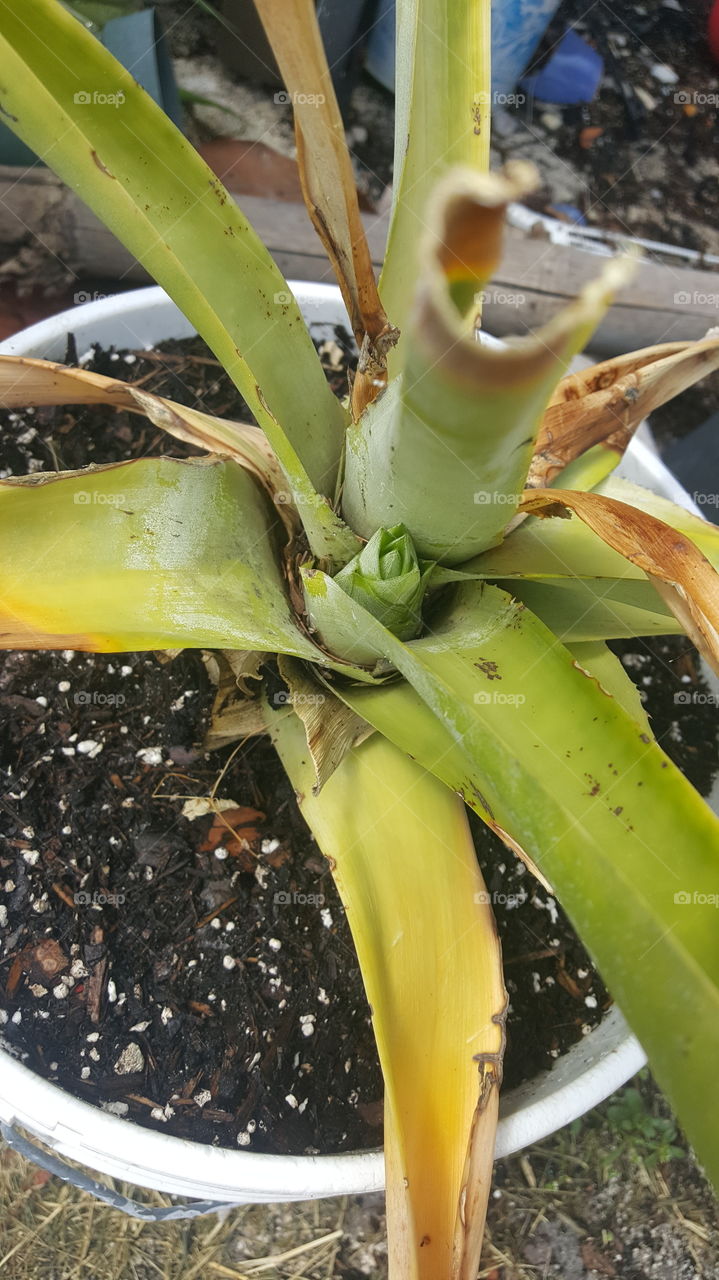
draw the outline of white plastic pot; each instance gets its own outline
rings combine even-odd
[[[257,1154],[214,1147],[155,1132],[102,1111],[42,1079],[4,1050],[0,1050],[0,1124],[7,1139],[24,1150],[15,1130],[20,1125],[62,1156],[136,1185],[224,1204],[285,1201],[382,1190],[385,1181],[381,1150],[319,1157]],[[504,1156],[544,1138],[600,1103],[641,1068],[647,1059],[618,1010],[614,1007],[597,1027],[556,1062],[552,1069],[503,1096],[497,1141],[496,1156]],[[0,345],[0,354],[64,359],[67,333],[74,333],[80,359],[92,342],[138,349],[194,334],[193,328],[160,288],[148,288],[86,303],[31,327]],[[334,286],[300,283],[292,286],[315,338],[332,337],[337,325],[349,326],[339,292]],[[647,444],[635,438],[622,468],[627,476],[686,506],[692,502]],[[72,1181],[78,1181],[77,1173],[49,1160],[33,1148],[28,1153]],[[139,1217],[158,1215],[114,1196],[112,1202]],[[100,1196],[105,1189],[80,1177],[81,1183]],[[195,1214],[218,1207],[214,1204],[193,1206]],[[169,1210],[163,1216],[189,1216],[185,1210]]]

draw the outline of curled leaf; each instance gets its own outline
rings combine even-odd
[[[510,202],[521,200],[538,185],[539,176],[534,166],[524,161],[511,161],[501,170],[480,174],[468,169],[453,170],[437,187],[432,197],[429,218],[431,224],[436,220],[442,224],[442,235],[435,247],[436,263],[448,285],[450,298],[460,314],[474,316],[479,293],[490,280],[501,260],[507,207]]]
[[[582,493],[556,489],[526,490],[521,507],[523,512],[547,516],[566,515],[571,510],[611,547],[646,573],[690,637],[714,669],[719,673],[719,575],[697,546],[684,534],[636,507],[596,493]]]
[[[390,529],[378,529],[359,554],[335,575],[335,580],[350,597],[358,602],[374,616],[379,618],[390,631],[402,639],[414,638],[421,626],[421,605],[433,566],[433,562],[422,562],[418,557],[411,538],[404,526],[398,525]]]
[[[697,342],[665,344],[612,359],[568,375],[559,384],[543,418],[526,487],[539,488],[551,483],[564,467],[593,447],[599,445],[615,453],[614,465],[619,461],[642,419],[666,402],[719,367],[719,336],[714,335]]]
[[[263,431],[256,426],[218,418],[150,393],[129,383],[79,368],[70,368],[55,362],[27,357],[7,357],[0,357],[0,404],[4,408],[91,404],[148,417],[154,424],[175,438],[202,449],[232,458],[249,471],[261,482],[273,499],[287,490],[287,482],[275,455]],[[292,505],[282,502],[277,507],[289,506],[289,512],[280,510],[280,516],[291,518],[293,531],[300,526]]]
[[[405,370],[348,431],[342,510],[351,527],[367,539],[380,527],[404,523],[421,555],[452,566],[498,543],[517,508],[527,477],[544,411],[561,375],[596,327],[618,288],[625,283],[634,267],[629,258],[608,260],[599,278],[587,286],[579,297],[532,337],[511,340],[501,349],[476,340],[467,323],[469,293],[481,286],[492,265],[506,196],[515,178],[486,178],[461,170],[448,175],[430,209],[431,228],[426,237],[423,272],[407,332]]]

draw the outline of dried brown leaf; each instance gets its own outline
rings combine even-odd
[[[294,537],[301,527],[296,509],[287,499],[287,480],[263,431],[256,426],[217,418],[150,393],[131,384],[80,369],[71,368],[49,361],[25,357],[0,357],[0,406],[5,408],[75,404],[95,404],[147,417],[157,426],[175,438],[201,449],[231,458],[255,476],[273,502],[290,538]]]
[[[361,218],[355,181],[341,117],[317,21],[314,0],[254,0],[293,105],[299,168],[304,200],[314,226],[330,258],[362,356],[360,364],[360,383],[371,400],[383,383],[387,352],[400,335],[389,323],[380,300],[367,239]]]
[[[610,546],[644,571],[653,582],[685,630],[715,671],[719,672],[719,575],[697,546],[682,533],[638,508],[603,495],[556,489],[526,490],[520,508],[523,513],[544,516],[561,516],[572,511]]]
[[[370,736],[374,731],[361,716],[338,699],[329,689],[307,674],[302,664],[281,654],[278,658],[279,671],[289,688],[285,704],[298,715],[304,725],[308,747],[314,766],[316,780],[312,792],[317,795],[341,762],[347,752]]]
[[[559,383],[543,418],[527,483],[528,488],[540,488],[552,482],[566,465],[594,446],[602,445],[622,455],[641,421],[658,407],[719,367],[719,336],[709,336],[701,341],[658,345],[618,357],[568,375]]]

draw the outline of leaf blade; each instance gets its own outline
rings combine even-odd
[[[469,584],[457,589],[454,606],[429,636],[404,645],[367,614],[362,632],[414,687],[397,685],[372,693],[343,689],[341,695],[367,720],[460,793],[513,846],[524,851],[548,879],[598,963],[606,982],[647,1050],[654,1069],[712,1177],[719,1182],[719,1117],[709,1103],[714,1094],[714,1054],[719,1048],[719,942],[713,916],[719,881],[719,820],[635,720],[591,677],[535,618],[496,589]]]
[[[557,489],[526,490],[521,509],[550,515],[564,508],[577,516],[614,549],[646,573],[691,638],[719,674],[719,574],[693,541],[659,519],[631,505],[597,493],[583,493]]]
[[[206,450],[231,457],[256,477],[267,491],[291,537],[295,537],[303,527],[312,553],[327,566],[343,565],[362,544],[334,511],[328,500],[314,490],[305,477],[296,472],[292,490],[264,432],[254,425],[221,419],[148,392],[130,383],[48,361],[24,357],[0,357],[0,404],[7,408],[30,405],[94,404],[134,413],[143,413],[156,425],[174,437]]]
[[[341,117],[312,0],[287,0],[280,6],[272,0],[255,0],[255,4],[292,101],[298,148],[298,158],[304,198],[311,220],[330,257],[346,305],[357,344],[361,349],[366,336],[378,359],[392,339],[387,319],[378,294],[370,251],[360,213],[358,196]]]
[[[378,734],[347,754],[318,797],[312,794],[314,774],[302,728],[295,717],[274,716],[268,721],[278,752],[300,797],[301,808],[323,852],[328,856],[349,920],[370,1004],[387,1094],[385,1118],[390,1271],[411,1280],[456,1280],[476,1274],[491,1170],[503,1035],[504,992],[497,935],[460,801]],[[476,1184],[466,1186],[471,1171]]]
[[[0,38],[4,75],[1,93],[4,120],[85,200],[166,289],[212,347],[267,434],[288,476],[304,478],[325,494],[333,494],[347,417],[328,386],[296,303],[277,267],[241,212],[195,150],[121,65],[54,0],[5,0]],[[283,337],[283,360],[278,366],[276,329]]]
[[[580,296],[532,337],[514,340],[497,349],[476,341],[456,296],[457,289],[480,285],[492,267],[492,253],[485,244],[485,230],[501,224],[508,191],[527,187],[527,166],[519,164],[502,175],[479,176],[463,171],[452,171],[435,193],[420,282],[406,335],[406,358],[403,372],[348,430],[342,507],[346,520],[366,539],[380,527],[405,524],[422,556],[453,566],[499,542],[519,505],[545,408],[560,377],[574,354],[582,348],[632,267],[630,259],[610,259],[600,277],[588,285]]]
[[[567,375],[558,386],[544,416],[528,481],[528,487],[542,487],[553,483],[564,469],[591,448],[606,450],[610,456],[609,463],[615,466],[621,458],[640,422],[657,408],[719,367],[719,337],[710,337],[700,341],[659,345],[614,358]],[[561,487],[575,487],[568,480]]]
[[[419,244],[423,233],[429,194],[444,172],[453,165],[465,165],[481,172],[489,168],[490,84],[490,0],[456,0],[449,6],[441,0],[397,0],[396,80],[395,187],[385,260],[380,280],[380,294],[391,321],[403,332],[419,263]],[[400,367],[399,353],[393,362]]]
[[[0,529],[2,533],[2,559],[0,563],[0,648],[72,648],[105,651],[191,647],[279,649],[305,658],[321,656],[295,624],[270,537],[274,517],[255,481],[237,464],[210,459],[180,460],[161,457],[62,474],[38,473],[32,478],[0,481]]]

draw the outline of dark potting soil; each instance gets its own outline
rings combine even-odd
[[[382,1085],[363,988],[348,927],[327,866],[299,814],[290,786],[268,742],[254,738],[235,754],[201,748],[214,694],[199,654],[187,651],[168,663],[157,654],[7,653],[0,655],[0,770],[0,903],[2,1019],[4,1042],[33,1069],[78,1096],[148,1126],[206,1143],[278,1152],[339,1151],[379,1145],[382,1131]],[[508,1088],[542,1070],[597,1023],[611,999],[558,905],[480,821],[472,819],[478,854],[495,905],[511,1001],[505,1079]],[[184,457],[195,451],[166,437],[142,419],[83,407],[3,414],[0,475],[75,467],[161,452]],[[704,792],[717,768],[716,713],[687,641],[671,639],[613,645],[644,693],[660,742]],[[224,416],[247,416],[242,402],[203,343],[166,343],[161,353],[96,352],[89,366]],[[340,333],[319,351],[337,393],[345,390],[348,340]],[[234,806],[225,819],[244,837],[239,842],[215,815],[183,816],[186,800],[212,794]]]

